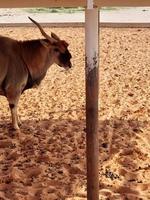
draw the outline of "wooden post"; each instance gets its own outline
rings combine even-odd
[[[99,153],[98,130],[98,84],[99,80],[98,71],[98,63],[99,57],[98,53],[99,39],[99,25],[98,27],[99,21],[99,12],[97,8],[91,8],[91,1],[85,12],[85,37],[86,45],[85,43],[86,57],[86,70],[85,68],[86,74],[86,138],[87,144],[86,142],[87,166],[87,199],[90,200],[98,200],[99,198],[99,170],[98,165],[99,159]]]

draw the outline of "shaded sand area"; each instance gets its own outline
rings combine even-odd
[[[19,113],[23,122],[20,132],[12,132],[10,124],[10,115],[7,102],[4,97],[0,96],[0,200],[86,200],[86,175],[85,152],[85,92],[84,87],[85,83],[84,76],[84,28],[45,28],[49,34],[52,30],[61,37],[65,39],[70,43],[70,47],[73,57],[73,62],[74,68],[66,72],[61,68],[55,65],[50,68],[46,77],[38,89],[27,90],[21,97],[19,105]],[[101,29],[101,39],[100,60],[101,64],[100,73],[99,139],[99,171],[100,189],[99,187],[100,200],[150,200],[150,93],[150,29]],[[42,37],[36,28],[0,28],[0,34],[19,39],[28,39]]]

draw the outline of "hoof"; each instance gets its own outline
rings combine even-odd
[[[21,125],[22,123],[19,117],[18,118],[18,125]]]
[[[19,126],[22,125],[22,122],[20,121],[18,121]]]
[[[14,128],[12,129],[16,130],[20,130],[19,126],[17,125],[16,125],[12,127]]]

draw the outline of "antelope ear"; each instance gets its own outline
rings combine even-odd
[[[49,48],[50,44],[50,43],[43,40],[40,40],[40,42],[44,47]]]
[[[51,35],[52,38],[58,41],[61,39],[56,35],[56,34],[52,32]]]

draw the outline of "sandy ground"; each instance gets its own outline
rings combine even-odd
[[[0,199],[15,200],[86,200],[86,176],[85,153],[85,92],[84,87],[85,83],[84,76],[84,29],[80,28],[46,28],[48,33],[53,31],[70,43],[70,50],[73,56],[73,62],[74,68],[67,72],[55,65],[50,68],[46,77],[38,89],[27,90],[21,97],[19,105],[19,113],[23,122],[20,132],[12,132],[10,122],[10,114],[7,101],[4,97],[0,96]],[[100,71],[99,139],[99,178],[100,186],[99,188],[100,200],[146,200],[150,199],[150,92],[150,54],[149,41],[150,29],[102,29],[100,36],[101,38],[100,59],[101,64]],[[34,28],[0,28],[0,34],[19,39],[23,39],[40,38],[40,33]]]

